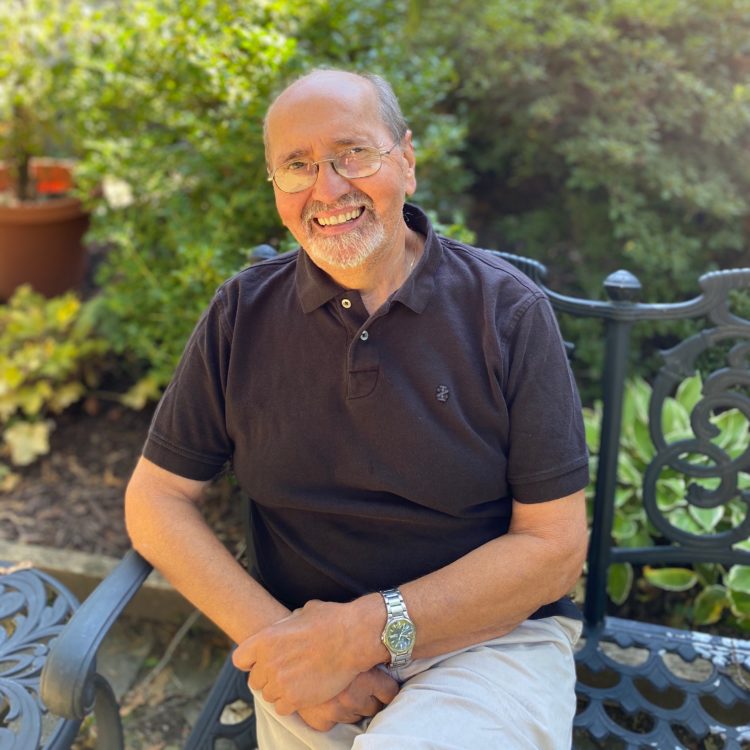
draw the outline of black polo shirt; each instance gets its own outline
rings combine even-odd
[[[522,503],[560,498],[586,486],[588,465],[579,399],[552,311],[542,292],[518,270],[490,253],[436,235],[421,210],[407,204],[403,213],[408,224],[426,237],[425,252],[408,280],[370,317],[357,292],[342,288],[314,265],[303,251],[294,251],[243,270],[222,286],[199,322],[154,417],[143,455],[179,476],[208,480],[229,460],[251,503],[255,576],[285,605],[296,608],[312,597],[337,602],[403,583],[443,566],[508,530],[513,496]],[[543,614],[572,611],[553,607]]]

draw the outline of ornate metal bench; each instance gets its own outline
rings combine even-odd
[[[739,474],[750,471],[750,445],[733,458],[711,441],[716,434],[708,420],[712,414],[732,406],[750,420],[750,323],[731,312],[729,301],[734,290],[750,290],[750,268],[711,273],[700,277],[701,295],[690,301],[672,304],[644,304],[637,301],[641,284],[630,274],[618,271],[605,281],[607,301],[577,299],[560,295],[544,286],[545,268],[533,260],[502,254],[541,285],[560,314],[601,319],[604,331],[605,357],[602,381],[603,412],[590,547],[587,566],[584,639],[577,654],[579,707],[573,744],[577,748],[697,748],[732,750],[750,747],[750,642],[709,635],[606,616],[608,566],[618,562],[669,566],[716,562],[725,566],[750,564],[750,553],[735,546],[750,537],[750,507],[737,527],[719,534],[694,535],[673,526],[657,506],[654,487],[659,472],[666,466],[687,476],[687,501],[699,508],[716,508],[736,498],[750,506],[750,493],[738,488]],[[706,320],[707,327],[664,354],[664,365],[656,378],[649,410],[649,427],[656,454],[643,478],[644,505],[650,521],[660,534],[659,544],[646,548],[617,548],[611,538],[616,497],[618,453],[622,432],[622,415],[631,327],[657,321],[687,319]],[[42,697],[52,712],[78,721],[91,709],[97,649],[106,632],[152,568],[132,550],[113,574],[85,601],[55,643],[42,675]],[[210,750],[221,737],[241,748],[255,747],[252,716],[236,725],[222,722],[224,707],[238,700],[251,700],[242,675],[227,661],[186,746],[191,750]],[[724,364],[704,377],[703,396],[690,415],[694,436],[670,443],[662,432],[661,412],[665,399],[679,382],[694,371],[700,354],[716,345],[726,354]],[[708,491],[694,480],[716,477],[716,487]],[[691,463],[690,456],[706,457],[703,462]]]
[[[68,748],[78,733],[81,722],[80,718],[61,719],[49,713],[40,698],[40,675],[52,641],[56,638],[78,605],[77,600],[64,586],[48,574],[24,565],[1,564],[0,579],[0,747],[4,750],[30,750],[42,746],[51,750]],[[88,684],[103,742],[111,746],[122,742],[117,705],[109,685],[102,678],[93,678]]]

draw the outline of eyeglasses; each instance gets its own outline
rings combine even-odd
[[[320,164],[330,162],[337,173],[347,179],[356,179],[370,176],[378,172],[382,164],[383,157],[389,154],[398,145],[397,141],[390,149],[383,150],[367,146],[357,146],[349,148],[329,158],[313,161],[302,159],[295,159],[281,165],[269,174],[268,181],[273,181],[280,190],[287,193],[297,193],[312,187],[316,181]]]

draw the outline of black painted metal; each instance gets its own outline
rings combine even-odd
[[[233,666],[230,655],[226,660],[209,695],[202,711],[183,750],[203,750],[214,747],[218,740],[223,740],[225,744],[230,742],[236,750],[254,749],[257,743],[253,705],[253,698],[247,684],[247,674],[239,671]],[[228,707],[238,703],[243,709],[247,706],[249,710],[242,720],[232,723],[221,721]]]
[[[34,569],[25,569],[0,575],[0,700],[3,706],[0,724],[0,750],[30,750],[40,747],[55,748],[58,743],[76,735],[80,721],[58,721],[52,726],[46,721],[47,709],[40,697],[39,684],[41,668],[51,643],[60,632],[79,603],[66,588],[49,575]],[[10,570],[10,563],[3,563]]]
[[[79,721],[93,710],[97,720],[98,744],[104,750],[116,750],[123,747],[122,732],[117,704],[111,690],[102,677],[96,674],[96,655],[104,638],[114,622],[151,572],[153,567],[132,549],[111,573],[82,604],[72,616],[67,626],[52,645],[42,671],[40,689],[42,698],[50,710],[59,716]],[[54,745],[55,750],[69,747],[69,744]]]

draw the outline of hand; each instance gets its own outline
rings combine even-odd
[[[358,723],[362,718],[374,716],[393,700],[399,689],[398,683],[381,669],[374,667],[366,672],[360,673],[347,688],[332,699],[320,705],[298,710],[299,716],[313,729],[323,732],[330,730],[338,723]]]
[[[286,618],[264,629],[242,642],[234,652],[233,661],[237,668],[251,672],[249,680],[250,687],[261,692],[265,700],[274,704],[277,714],[287,715],[303,709],[325,704],[350,686],[357,676],[377,662],[377,658],[363,664],[362,637],[354,633],[359,623],[350,604],[340,604],[313,600]],[[359,644],[357,648],[345,648],[349,645]]]

